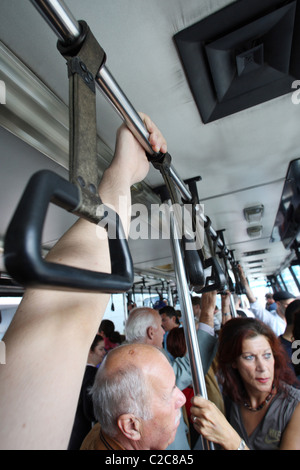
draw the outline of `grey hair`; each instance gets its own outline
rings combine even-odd
[[[128,318],[125,328],[125,334],[127,342],[137,342],[141,343],[145,340],[147,333],[147,329],[150,327],[157,329],[157,324],[155,318],[155,313],[156,313],[153,309],[145,307],[144,308],[136,308],[132,310]]]
[[[108,374],[105,366],[106,357],[96,375],[95,381],[91,391],[93,401],[95,418],[96,418],[104,432],[111,437],[115,437],[118,431],[117,420],[123,414],[129,413],[143,420],[148,420],[152,418],[152,413],[149,409],[150,397],[147,388],[146,379],[143,373],[138,367],[133,364],[124,364],[124,368],[120,369],[113,374]]]

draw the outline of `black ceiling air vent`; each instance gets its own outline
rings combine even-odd
[[[261,249],[263,250],[258,250],[254,251],[244,252],[243,255],[245,257],[256,256],[268,253],[269,250],[267,249]]]
[[[204,123],[208,123],[275,98],[292,91],[292,82],[300,78],[300,0],[287,1],[279,0],[240,0],[180,32],[175,35],[174,39],[196,103]]]

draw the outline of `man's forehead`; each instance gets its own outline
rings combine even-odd
[[[174,388],[175,384],[175,375],[173,369],[163,353],[160,353],[159,359],[155,363],[149,364],[145,367],[144,372],[147,379],[153,388],[154,390],[158,390],[163,395],[171,393]]]
[[[130,344],[122,345],[110,351],[109,355],[107,357],[107,367],[112,368],[117,368],[124,365],[132,363],[137,366],[142,367],[143,363],[147,363],[149,361],[153,361],[155,356],[159,351],[154,348],[153,346],[144,344],[136,343]]]
[[[149,352],[149,356],[148,354],[145,358],[143,365],[144,371],[150,374],[156,372],[157,374],[157,370],[166,370],[164,371],[171,369],[172,373],[174,371],[173,370],[168,360],[165,356],[161,351],[160,349],[154,346],[150,346],[151,350]]]

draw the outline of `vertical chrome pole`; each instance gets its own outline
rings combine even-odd
[[[232,318],[236,318],[237,316],[237,314],[234,301],[233,296],[233,294],[231,294],[230,297],[230,306],[231,314]]]
[[[188,354],[189,356],[191,370],[192,374],[194,393],[195,395],[199,394],[206,399],[208,398],[207,393],[204,373],[200,353],[196,332],[193,310],[183,260],[179,238],[176,219],[173,212],[170,210],[170,223],[171,247],[178,291],[180,303],[182,310],[182,317]],[[208,450],[214,450],[213,444],[207,441],[202,438],[203,449]],[[171,204],[169,201],[169,208]]]
[[[126,325],[128,317],[127,300],[126,293],[121,294],[123,295],[123,300],[124,316],[124,326]]]

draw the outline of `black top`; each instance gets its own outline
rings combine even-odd
[[[92,428],[92,424],[95,420],[93,406],[92,398],[89,393],[90,390],[94,382],[96,373],[98,369],[93,366],[87,365],[84,376],[81,389],[73,427],[68,447],[68,450],[79,450],[83,440]]]

